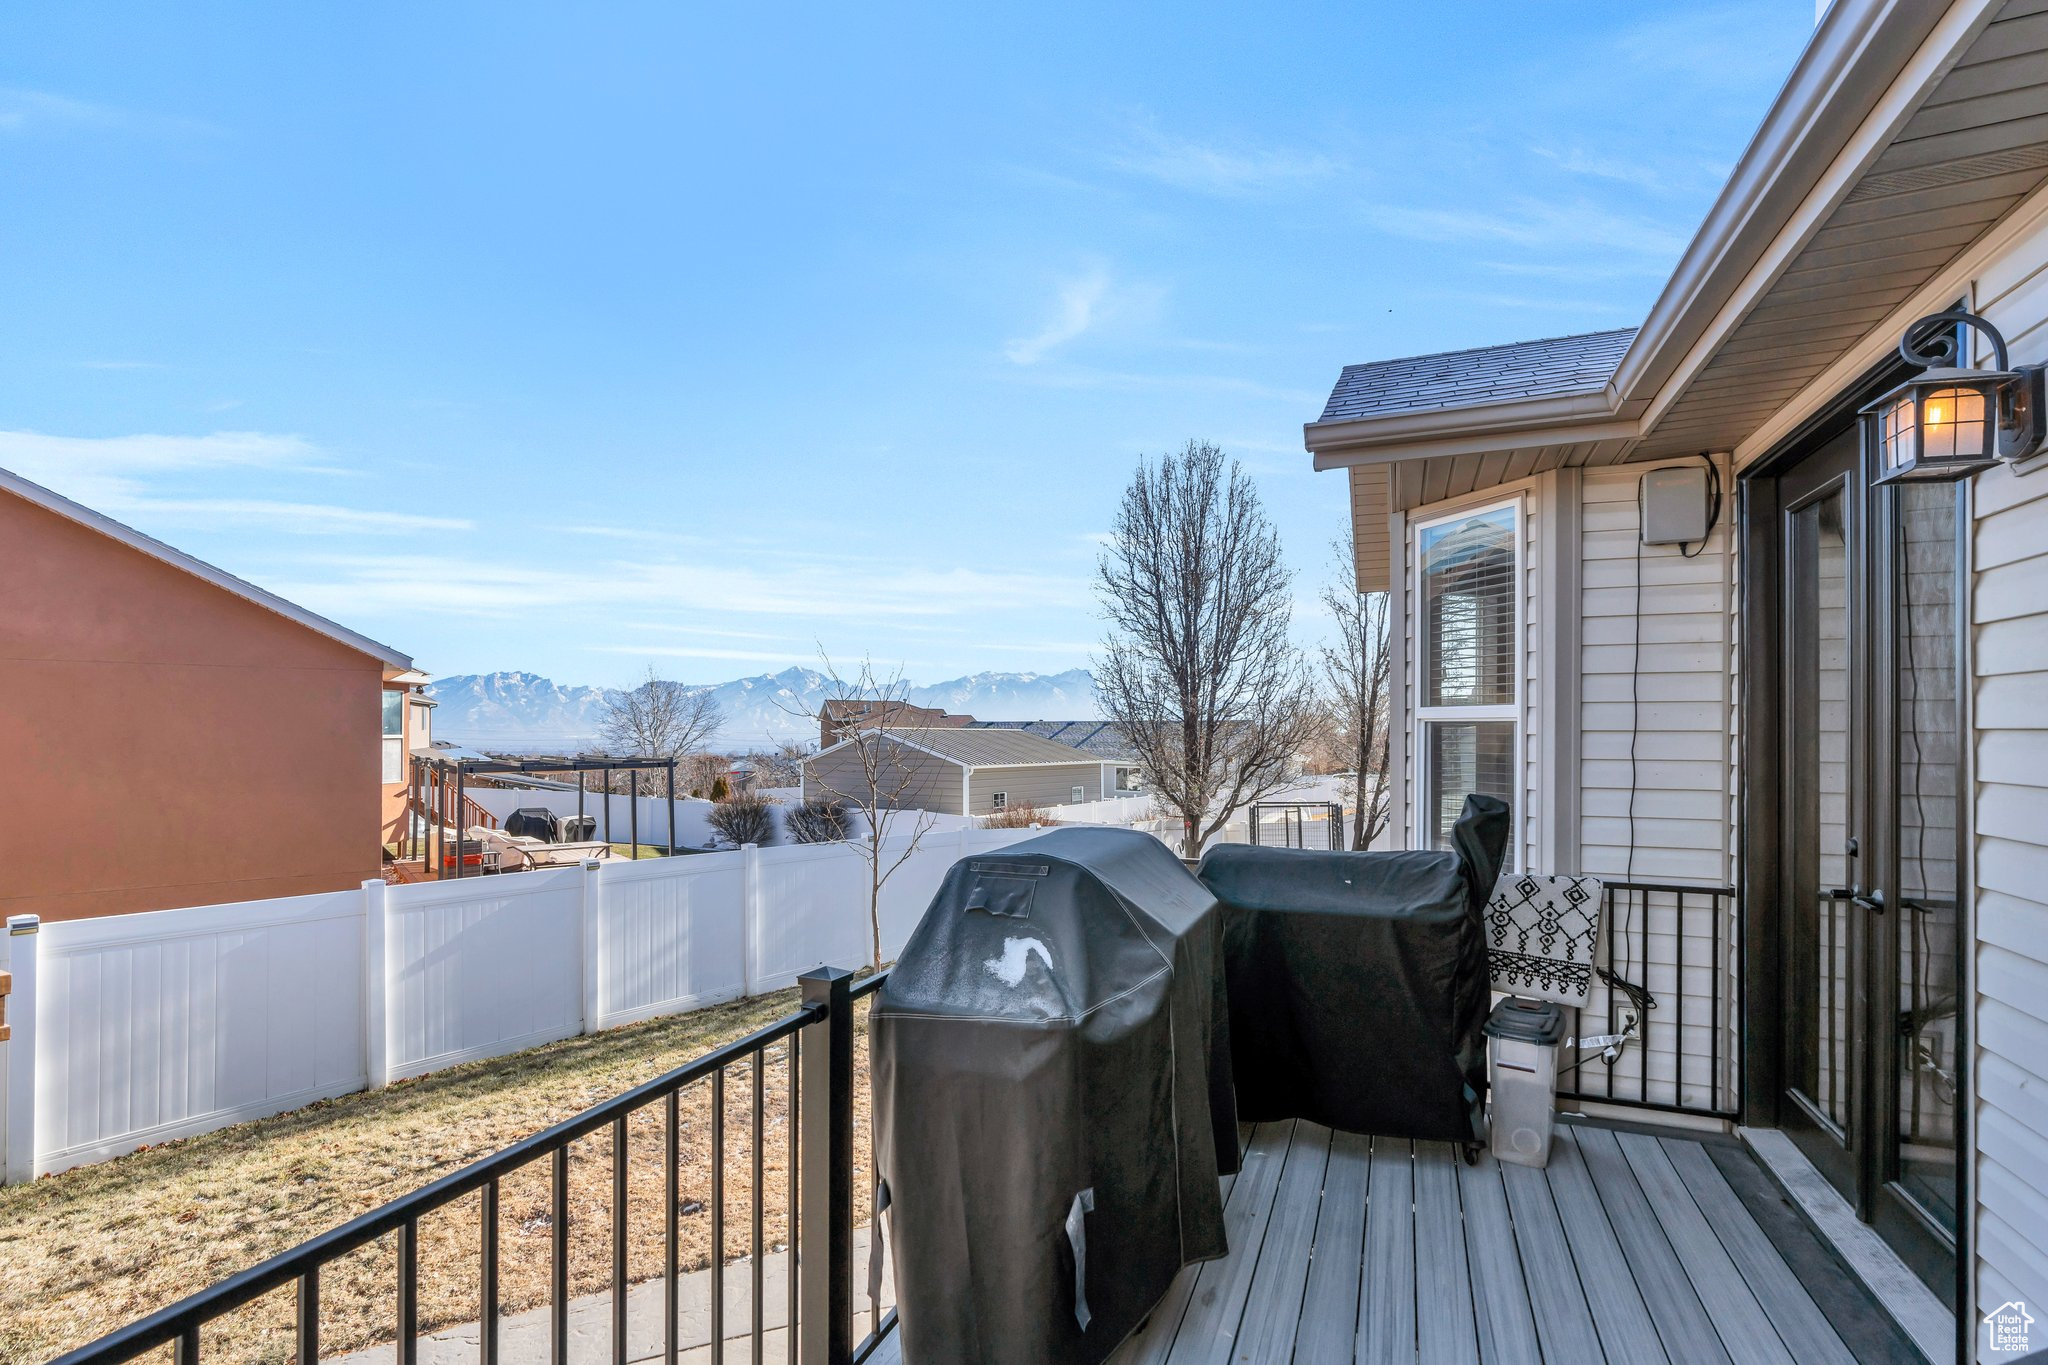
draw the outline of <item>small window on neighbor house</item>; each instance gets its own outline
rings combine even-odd
[[[998,791],[993,793],[991,799],[992,809],[999,811],[1007,808],[1007,792]]]
[[[386,737],[399,737],[403,735],[403,714],[406,695],[403,691],[385,690],[382,695],[382,734]]]
[[[1513,803],[1522,661],[1519,614],[1520,504],[1507,504],[1455,515],[1418,528],[1420,657],[1416,752],[1422,763],[1420,833],[1424,848],[1447,848],[1449,832],[1469,792],[1494,795]]]
[[[1075,785],[1071,790],[1071,799],[1073,804],[1080,804],[1086,801],[1085,786]]]

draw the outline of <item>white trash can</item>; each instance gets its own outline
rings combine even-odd
[[[1554,1122],[1558,1046],[1564,1034],[1563,1011],[1555,1002],[1510,997],[1498,1002],[1484,1029],[1489,1039],[1490,1147],[1496,1160],[1541,1168],[1547,1164]]]

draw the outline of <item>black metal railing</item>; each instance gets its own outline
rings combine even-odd
[[[416,1365],[419,1335],[419,1229],[422,1218],[473,1194],[479,1195],[478,1365],[496,1365],[500,1356],[499,1194],[504,1179],[537,1163],[549,1163],[549,1336],[551,1365],[567,1365],[571,1298],[569,1239],[571,1146],[609,1127],[613,1176],[610,1251],[611,1360],[617,1365],[645,1354],[627,1349],[629,1119],[648,1109],[659,1109],[663,1160],[663,1359],[673,1365],[680,1351],[681,1097],[694,1085],[710,1086],[710,1360],[723,1365],[726,1355],[726,1094],[728,1073],[751,1070],[750,1314],[747,1358],[760,1365],[767,1335],[763,1236],[767,1071],[771,1060],[788,1061],[789,1203],[787,1338],[800,1365],[849,1365],[871,1353],[896,1323],[870,1300],[872,1329],[857,1348],[852,1342],[853,1126],[853,1000],[879,986],[879,976],[854,985],[850,972],[825,968],[800,977],[801,1007],[773,1023],[58,1358],[57,1365],[116,1365],[169,1344],[175,1365],[200,1365],[202,1328],[286,1286],[295,1286],[296,1359],[309,1365],[319,1359],[322,1269],[373,1242],[396,1236],[396,1270],[391,1299],[397,1365]]]
[[[1739,946],[1735,888],[1618,880],[1605,883],[1601,963],[1586,1006],[1576,1012],[1573,1037],[1618,1039],[1602,1046],[1566,1049],[1560,1057],[1559,1096],[1586,1101],[1723,1119],[1736,1118],[1741,1090]]]

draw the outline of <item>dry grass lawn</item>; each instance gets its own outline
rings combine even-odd
[[[764,1025],[795,1008],[796,992],[782,992],[459,1067],[0,1190],[0,1363],[24,1365],[69,1350]],[[472,1195],[421,1221],[419,1246],[421,1331],[476,1319],[478,1299],[479,1196]],[[321,1276],[323,1356],[392,1339],[395,1251],[389,1237],[330,1265]],[[510,1313],[545,1303],[552,1239],[545,1158],[500,1182],[501,1311]],[[609,1127],[572,1149],[568,1237],[573,1295],[604,1292],[611,1282],[612,1152]],[[661,1105],[656,1102],[629,1122],[628,1194],[629,1276],[637,1282],[660,1274],[663,1194]],[[711,1085],[705,1081],[681,1096],[682,1269],[705,1267],[710,1257]],[[753,1066],[731,1068],[725,1080],[725,1252],[733,1260],[751,1252]],[[789,1067],[786,1046],[775,1047],[765,1064],[763,1249],[779,1249],[787,1232]],[[286,1288],[215,1324],[202,1339],[202,1358],[282,1362],[293,1358],[292,1299]],[[857,1040],[856,1223],[865,1221],[869,1186],[865,1027]]]

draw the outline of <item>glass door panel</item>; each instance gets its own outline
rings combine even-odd
[[[1893,565],[1895,703],[1893,763],[1895,803],[1892,831],[1895,866],[1895,961],[1897,1040],[1892,1143],[1896,1186],[1930,1220],[1953,1237],[1956,1227],[1956,1102],[1958,1086],[1958,899],[1956,894],[1959,771],[1957,498],[1951,484],[1905,484],[1897,488]]]
[[[1793,1088],[1840,1142],[1850,1128],[1855,1070],[1851,980],[1855,936],[1849,899],[1850,668],[1851,620],[1844,490],[1839,485],[1789,513],[1787,684],[1786,814],[1789,820],[1787,870],[1792,941]]]

